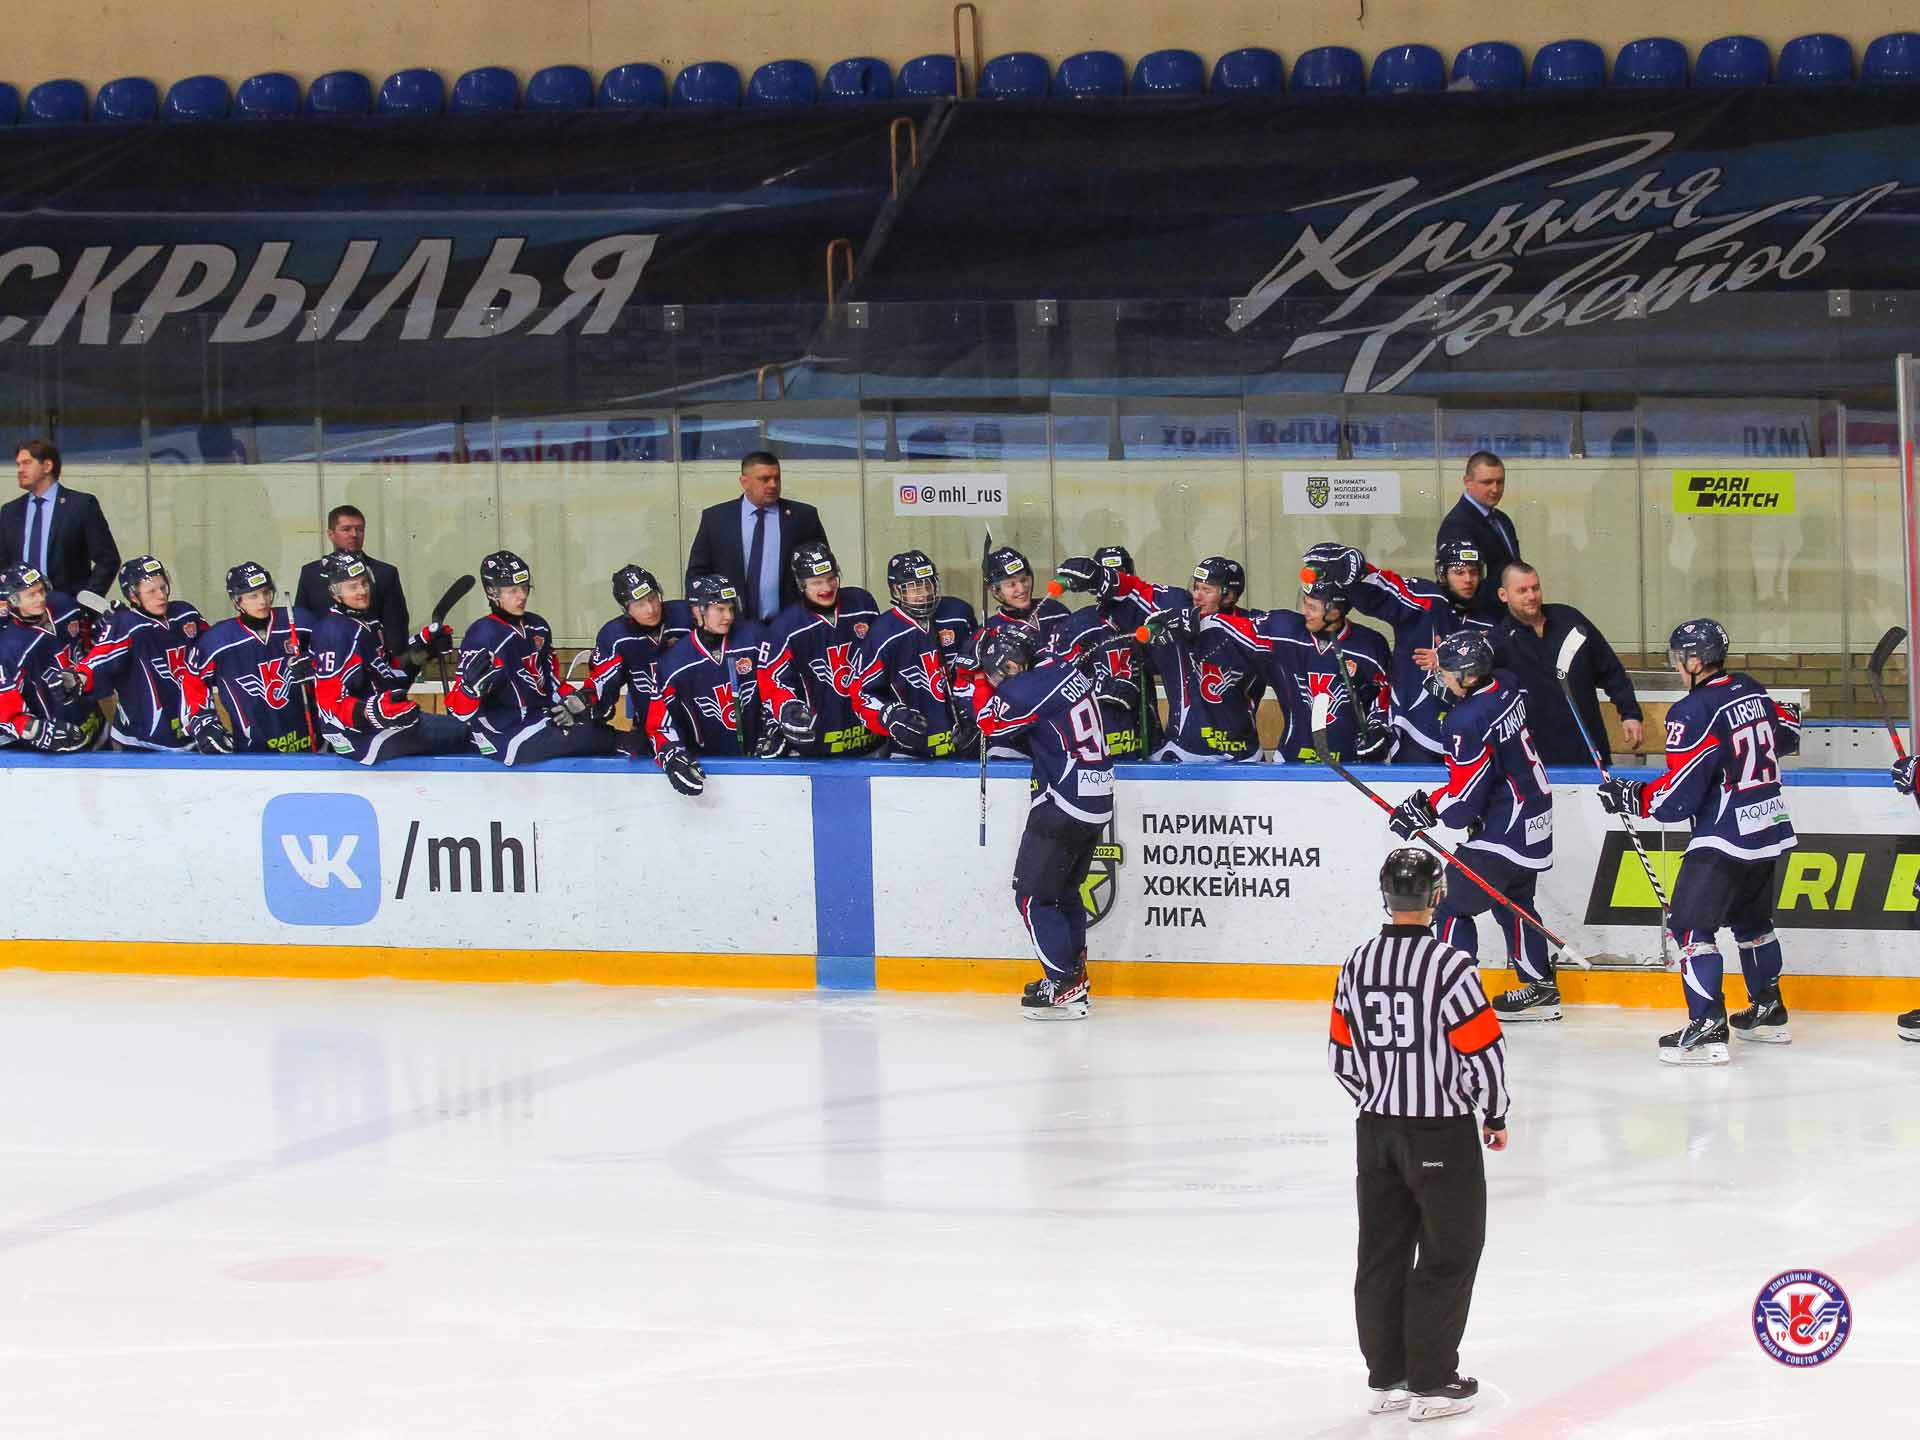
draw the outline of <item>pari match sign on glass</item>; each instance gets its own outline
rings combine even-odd
[[[1287,471],[1283,474],[1284,513],[1291,515],[1338,514],[1398,515],[1401,510],[1400,474],[1396,471],[1351,471],[1341,472]]]
[[[1001,473],[944,473],[940,474],[900,474],[893,477],[894,516],[907,517],[1004,516],[1008,514],[1009,492],[1008,475]]]
[[[1679,515],[1735,515],[1765,517],[1795,515],[1795,471],[1701,467],[1672,470],[1674,514]]]

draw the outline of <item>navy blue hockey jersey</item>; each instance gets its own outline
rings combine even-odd
[[[390,659],[381,622],[376,618],[362,619],[338,607],[317,618],[312,633],[315,674],[315,700],[321,723],[321,743],[338,754],[367,766],[376,763],[390,736],[398,732],[392,727],[419,709],[408,697],[413,677]]]
[[[218,694],[231,720],[236,753],[310,753],[315,726],[308,689],[290,682],[285,672],[291,657],[312,652],[314,622],[307,611],[282,607],[273,609],[263,630],[239,615],[219,622],[206,629],[187,657],[193,683],[187,686],[190,716]]]
[[[90,652],[75,666],[86,679],[89,694],[116,694],[116,708],[107,733],[116,744],[135,750],[176,750],[188,745],[183,677],[189,677],[187,655],[208,626],[196,607],[182,601],[168,601],[166,620],[159,620],[131,607],[117,607],[110,612]]]
[[[1111,607],[1087,606],[1073,612],[1051,636],[1056,657],[1079,665],[1101,683],[1101,709],[1110,757],[1116,760],[1145,759],[1164,737],[1158,706],[1154,670],[1145,647],[1135,636],[1136,625],[1125,625]],[[1116,680],[1134,688],[1124,703],[1106,698]]]
[[[777,717],[782,706],[798,699],[815,716],[815,739],[793,746],[798,754],[812,757],[865,755],[885,743],[862,721],[853,704],[856,653],[880,615],[873,595],[858,587],[840,587],[834,609],[825,613],[798,602],[786,607],[766,626],[759,653],[758,682],[760,697],[768,717]]]
[[[61,720],[95,735],[103,722],[97,703],[82,692],[70,696],[52,679],[53,671],[71,667],[91,650],[92,616],[67,595],[52,591],[42,623],[29,622],[15,610],[0,619],[0,731],[16,739],[28,716],[41,721]]]
[[[1421,578],[1403,578],[1393,572],[1369,565],[1363,581],[1353,590],[1353,606],[1363,614],[1389,625],[1394,634],[1391,671],[1392,721],[1404,744],[1436,756],[1443,752],[1442,723],[1448,707],[1425,689],[1426,672],[1414,661],[1414,651],[1434,649],[1440,639],[1461,629],[1492,630],[1491,621],[1466,609],[1441,584]]]
[[[1202,628],[1217,627],[1238,641],[1263,664],[1284,721],[1272,758],[1279,763],[1310,763],[1319,760],[1313,733],[1313,701],[1322,694],[1342,697],[1329,713],[1327,732],[1334,759],[1351,762],[1358,758],[1364,712],[1377,715],[1376,725],[1388,719],[1390,702],[1389,675],[1391,660],[1385,638],[1375,631],[1346,623],[1336,642],[1311,632],[1299,611],[1236,612],[1208,617]],[[1344,686],[1341,658],[1345,658]]]
[[[971,606],[953,597],[941,597],[929,623],[924,626],[896,606],[879,615],[856,652],[853,704],[857,714],[876,735],[886,736],[881,717],[886,706],[897,701],[919,710],[926,719],[927,742],[921,747],[900,747],[902,752],[932,759],[952,755],[954,748],[955,697],[952,688],[952,672],[958,668],[964,677],[973,652],[977,623]]]
[[[1032,669],[1008,676],[989,697],[982,686],[982,703],[975,707],[982,735],[987,742],[1019,741],[1032,766],[1033,805],[1050,803],[1069,816],[1091,825],[1104,825],[1113,816],[1113,763],[1106,751],[1104,725],[1093,697],[1094,682],[1076,667],[1048,658]]]
[[[550,725],[547,712],[562,697],[584,688],[590,705],[596,699],[590,682],[583,688],[567,684],[557,672],[550,628],[544,617],[530,611],[510,619],[491,612],[473,623],[463,637],[456,677],[446,703],[449,712],[468,726],[471,742],[482,755],[507,760],[519,739]],[[479,697],[464,682],[473,667],[490,662],[494,670],[505,672]]]
[[[1444,825],[1474,831],[1459,849],[1490,851],[1526,869],[1545,870],[1552,865],[1553,804],[1550,785],[1528,730],[1525,692],[1509,671],[1496,669],[1489,681],[1449,708],[1442,725],[1449,781],[1429,797]]]
[[[657,687],[657,663],[692,631],[694,623],[689,605],[682,600],[665,601],[660,625],[645,630],[623,614],[607,622],[598,632],[590,662],[590,675],[601,718],[609,719],[623,689],[627,697],[627,713],[636,730],[644,732],[647,711]]]
[[[1116,596],[1133,606],[1131,618],[1135,627],[1158,612],[1188,612],[1195,623],[1189,634],[1168,633],[1152,647],[1153,660],[1167,687],[1166,744],[1156,753],[1162,759],[1252,761],[1261,758],[1256,713],[1267,686],[1263,667],[1250,656],[1242,643],[1223,629],[1198,623],[1190,591],[1152,584],[1123,573]]]
[[[1799,751],[1799,720],[1775,702],[1761,684],[1743,673],[1720,673],[1698,685],[1667,711],[1667,773],[1641,791],[1641,814],[1663,822],[1687,821],[1693,827],[1687,850],[1714,849],[1742,860],[1765,860],[1795,847],[1797,840],[1782,787],[1778,758]]]
[[[649,706],[646,727],[656,752],[676,743],[698,755],[736,756],[751,755],[764,724],[757,679],[759,639],[758,626],[736,624],[718,649],[710,649],[697,630],[675,646],[658,664],[658,684]]]

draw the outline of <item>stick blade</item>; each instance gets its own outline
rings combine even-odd
[[[1576,626],[1568,635],[1562,645],[1556,660],[1556,667],[1558,678],[1564,681],[1570,673],[1574,660],[1589,637]]]
[[[447,615],[471,592],[477,582],[473,574],[465,574],[456,578],[442,595],[431,613],[433,624],[437,626],[443,624]]]
[[[111,608],[110,602],[98,593],[85,588],[75,593],[74,599],[77,603],[97,616],[105,616]]]
[[[1569,944],[1563,944],[1560,951],[1560,958],[1562,962],[1570,961],[1578,968],[1588,970],[1593,968],[1591,962],[1575,947]]]
[[[1869,672],[1877,677],[1881,674],[1894,652],[1907,639],[1907,631],[1898,625],[1888,629],[1874,648],[1868,663]]]

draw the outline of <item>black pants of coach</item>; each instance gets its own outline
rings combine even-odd
[[[1454,1379],[1485,1234],[1486,1194],[1479,1122],[1472,1116],[1424,1119],[1362,1113],[1357,1118],[1357,1190],[1359,1225],[1355,1304],[1359,1340],[1374,1388],[1403,1383],[1416,1390],[1437,1388]]]

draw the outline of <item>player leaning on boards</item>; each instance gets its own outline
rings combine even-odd
[[[28,564],[15,564],[0,572],[0,596],[6,600],[6,614],[0,618],[0,737],[46,753],[67,753],[90,749],[104,730],[104,718],[97,705],[85,697],[83,679],[71,664],[90,650],[90,615],[70,597],[52,592],[40,572]]]
[[[1022,1012],[1032,1019],[1080,1019],[1088,1013],[1087,920],[1081,894],[1101,831],[1113,814],[1113,773],[1092,679],[1075,666],[1043,653],[1035,633],[1026,626],[1004,626],[981,632],[972,692],[984,741],[1018,742],[1031,762],[1033,796],[1013,871],[1015,901],[1045,973],[1023,993]]]
[[[1486,1188],[1480,1147],[1506,1149],[1508,1101],[1501,1026],[1485,999],[1473,956],[1433,937],[1429,928],[1446,889],[1439,859],[1425,850],[1406,848],[1389,853],[1378,877],[1389,924],[1344,961],[1336,984],[1328,1049],[1330,1068],[1356,1103],[1358,1258],[1354,1292],[1357,1327],[1375,1414],[1405,1409],[1413,1422],[1437,1419],[1471,1409],[1479,1383],[1457,1373],[1460,1346],[1486,1229]]]
[[[314,669],[312,642],[314,620],[306,611],[294,607],[274,608],[274,578],[263,565],[247,561],[228,570],[225,588],[237,615],[208,627],[188,654],[185,686],[189,713],[188,730],[195,747],[202,754],[310,753],[315,749],[316,725],[312,704]],[[223,725],[215,703],[217,696],[233,723],[233,733]]]
[[[853,707],[854,654],[880,616],[875,598],[863,588],[842,585],[837,559],[825,541],[807,541],[795,550],[792,568],[801,596],[779,613],[765,631],[760,650],[758,680],[761,701],[795,753],[806,758],[860,757],[878,749],[885,739],[867,727]]]
[[[323,560],[320,574],[330,599],[329,609],[315,623],[312,639],[315,662],[315,702],[321,718],[321,740],[337,754],[366,766],[401,756],[461,754],[467,749],[464,727],[445,715],[426,715],[408,694],[428,660],[447,651],[452,633],[444,626],[425,625],[411,640],[393,651],[374,603],[373,573],[361,555],[339,550]]]
[[[646,725],[657,763],[676,791],[692,797],[703,793],[706,777],[697,757],[711,755],[730,757],[774,753],[783,738],[777,725],[763,715],[757,684],[758,628],[741,622],[741,592],[726,575],[707,574],[696,577],[689,586],[688,604],[694,627],[658,664],[658,684],[648,708]]]
[[[1669,639],[1668,662],[1687,681],[1688,693],[1667,712],[1667,773],[1651,783],[1610,777],[1598,789],[1607,812],[1690,824],[1692,831],[1670,902],[1671,934],[1679,951],[1689,1023],[1659,1040],[1659,1060],[1676,1065],[1727,1064],[1729,1027],[1743,1039],[1775,1043],[1790,1041],[1789,1018],[1779,991],[1783,955],[1773,925],[1774,880],[1779,857],[1798,844],[1780,783],[1778,757],[1798,753],[1800,722],[1749,675],[1724,671],[1730,639],[1718,622],[1704,618],[1680,624]],[[1714,935],[1723,926],[1733,929],[1750,1005],[1729,1018],[1722,993],[1723,962]]]
[[[1440,640],[1427,685],[1450,706],[1441,725],[1448,775],[1447,785],[1428,794],[1417,790],[1397,807],[1390,821],[1392,832],[1407,840],[1439,823],[1468,832],[1458,849],[1494,888],[1535,920],[1538,877],[1552,865],[1553,805],[1551,788],[1528,731],[1526,695],[1508,671],[1495,669],[1492,647],[1485,630],[1459,631]],[[1520,1021],[1557,1021],[1562,1017],[1556,970],[1545,936],[1510,911],[1502,912],[1508,959],[1523,983],[1494,999],[1500,1017]],[[1455,875],[1435,920],[1437,935],[1471,955],[1479,953],[1475,918],[1496,903],[1485,891]]]

